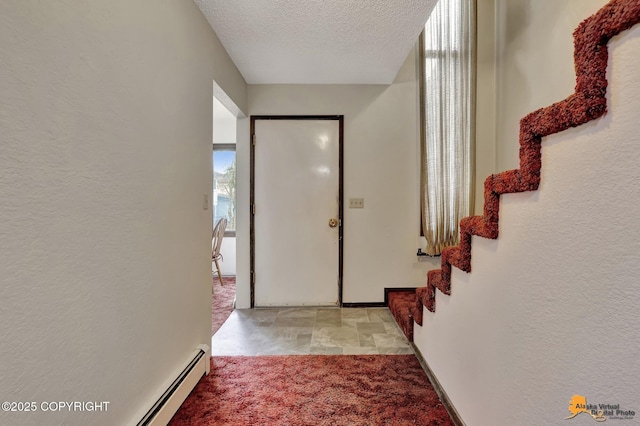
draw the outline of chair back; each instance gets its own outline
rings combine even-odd
[[[212,236],[212,259],[217,258],[220,254],[220,250],[227,224],[227,218],[220,218],[216,223],[213,229]]]

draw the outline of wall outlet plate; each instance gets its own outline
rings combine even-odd
[[[349,198],[349,208],[364,208],[364,198]]]

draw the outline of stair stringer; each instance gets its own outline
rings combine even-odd
[[[451,275],[452,265],[465,272],[471,272],[472,235],[492,239],[498,239],[500,198],[502,194],[517,193],[537,190],[540,183],[542,138],[587,123],[604,115],[607,110],[607,85],[608,43],[611,38],[640,22],[640,0],[612,0],[596,13],[582,22],[574,31],[574,61],[576,76],[575,91],[568,98],[532,112],[521,119],[519,140],[520,148],[520,168],[490,175],[484,182],[484,203],[483,216],[464,217],[460,223],[460,245],[446,248],[442,252],[441,269],[432,270],[427,273],[427,286],[417,289],[416,303],[411,313],[416,324],[422,325],[423,306],[435,313],[436,289],[449,296],[451,289]]]

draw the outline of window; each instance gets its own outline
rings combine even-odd
[[[459,220],[472,213],[473,197],[473,165],[475,80],[475,0],[439,0],[426,23],[421,44],[421,115],[421,204],[423,233],[427,241],[426,254],[439,255],[444,247],[458,244],[459,238]]]
[[[235,236],[236,226],[236,148],[234,144],[213,144],[213,195],[212,199],[213,209],[213,225],[222,217],[227,218],[227,226],[225,236]]]

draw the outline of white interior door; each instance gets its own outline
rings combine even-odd
[[[257,119],[255,123],[254,180],[254,201],[255,205],[254,226],[254,263],[255,283],[254,288],[255,306],[334,306],[339,304],[339,146],[339,120],[275,119]]]

